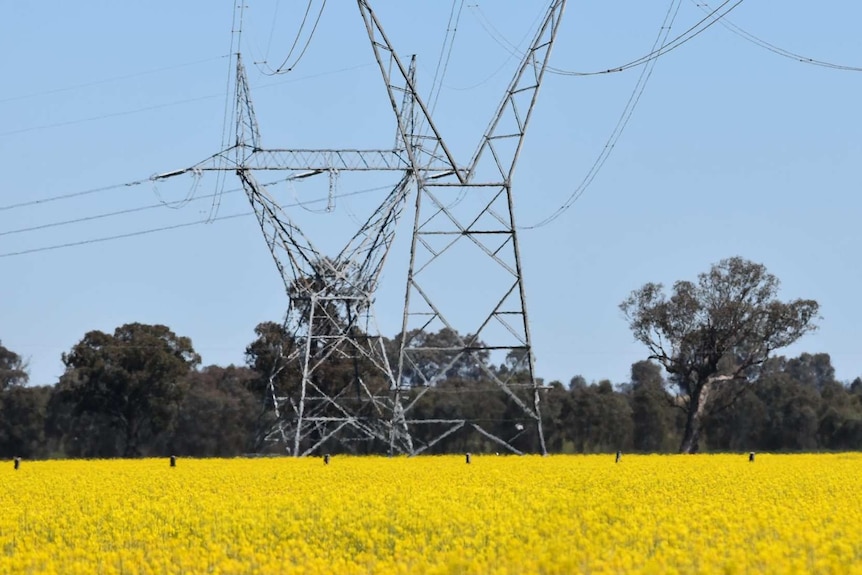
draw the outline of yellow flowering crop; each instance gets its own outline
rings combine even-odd
[[[166,460],[23,462],[17,471],[10,462],[0,469],[0,573],[116,574],[233,573],[396,573],[403,574],[486,573],[499,575],[533,573],[862,573],[862,454],[805,455],[761,455],[751,464],[746,455],[626,456],[617,464],[612,456],[474,456],[468,466],[463,457],[371,458],[333,457],[328,466],[319,458],[287,459],[179,460],[173,469]]]

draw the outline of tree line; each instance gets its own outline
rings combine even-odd
[[[813,300],[778,301],[778,282],[762,265],[731,257],[714,265],[695,282],[677,282],[668,298],[660,284],[646,284],[620,304],[636,339],[649,349],[647,358],[632,365],[628,382],[588,382],[578,375],[567,382],[542,382],[541,417],[548,450],[555,453],[640,452],[750,451],[853,450],[862,447],[862,377],[850,383],[837,381],[829,354],[819,353],[790,358],[773,353],[813,329],[818,307]],[[166,326],[129,323],[109,333],[90,331],[61,358],[66,370],[54,386],[28,386],[27,366],[20,355],[0,345],[0,457],[46,458],[51,457],[227,456],[283,452],[285,447],[267,440],[274,422],[268,387],[272,385],[276,352],[297,345],[279,323],[265,322],[255,328],[256,339],[246,347],[246,365],[203,366],[189,338],[177,335]],[[504,374],[519,364],[514,357],[496,366],[484,355],[482,369],[454,364],[434,386],[442,393],[426,394],[415,406],[415,418],[481,420],[483,428],[524,452],[536,452],[537,430],[512,403],[513,398],[489,383],[488,374]],[[497,451],[500,447],[482,435],[458,432],[444,437],[428,453]],[[349,381],[361,367],[331,358],[322,372],[325,379]],[[414,339],[455,342],[462,339],[449,329],[434,333],[407,334]],[[332,444],[325,445],[326,451],[373,452],[381,446]],[[297,374],[282,372],[277,386],[295,386]],[[398,336],[386,342],[392,355],[400,345]],[[447,365],[446,358],[427,357],[428,364]]]
[[[93,331],[63,359],[68,371],[55,386],[26,386],[27,375],[20,357],[0,345],[0,457],[120,457],[180,455],[201,457],[228,456],[281,451],[280,446],[262,441],[270,416],[262,390],[265,376],[250,366],[200,366],[189,340],[173,336],[166,327],[131,324],[119,327],[113,336]],[[848,384],[837,381],[828,353],[804,354],[794,358],[770,357],[756,382],[744,391],[732,409],[711,412],[704,422],[703,448],[710,451],[750,451],[853,450],[862,447],[862,377]],[[553,381],[542,394],[542,417],[549,451],[556,453],[676,452],[685,433],[686,413],[675,401],[660,365],[648,359],[632,364],[630,381],[614,384],[608,380],[589,383],[578,375],[565,384]],[[512,443],[530,452],[533,440],[530,427],[512,421],[504,395],[487,392],[439,394],[436,405],[424,405],[426,417],[457,411],[481,418],[492,433],[505,438],[523,434]],[[453,434],[434,446],[433,453],[495,451],[499,448],[481,436]],[[446,378],[439,385],[446,387],[488,389],[481,379]],[[86,353],[126,354],[120,366],[97,360],[83,368]],[[122,352],[114,341],[138,331]],[[167,344],[156,348],[141,341],[153,337]],[[92,377],[93,389],[81,388],[83,379]]]

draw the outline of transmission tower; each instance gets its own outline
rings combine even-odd
[[[263,147],[242,56],[236,53],[234,141],[231,146],[195,166],[155,176],[161,180],[189,172],[236,172],[255,213],[290,300],[284,326],[291,337],[269,375],[267,403],[275,413],[270,436],[295,456],[311,454],[334,441],[349,445],[363,442],[369,450],[417,455],[457,431],[470,429],[516,453],[522,453],[511,442],[525,430],[522,420],[534,426],[542,454],[546,452],[540,413],[541,390],[536,380],[512,195],[513,174],[567,0],[552,0],[532,44],[526,52],[474,155],[465,164],[457,162],[415,86],[415,57],[405,62],[394,49],[369,0],[356,1],[394,113],[397,137],[394,147],[375,149],[277,149]],[[356,171],[391,173],[397,183],[343,249],[335,255],[323,254],[255,175],[272,170],[289,172],[294,179]],[[394,238],[396,226],[411,196],[415,196],[415,211],[401,332],[396,350],[388,349],[375,320],[374,298],[382,270]],[[422,411],[423,402],[439,393],[458,393],[457,389],[442,389],[440,381],[465,373],[479,374],[486,387],[468,389],[468,393],[500,393],[518,410],[513,436],[501,436],[485,429],[481,417],[459,413],[430,417]],[[470,325],[464,325],[452,296],[453,282],[439,279],[454,275],[450,259],[466,246],[483,264],[457,269],[457,284],[482,296]],[[326,367],[334,362],[353,367],[352,379],[330,377]],[[507,358],[506,370],[488,367],[490,356]],[[442,330],[448,338],[427,337]],[[292,379],[280,376],[289,371],[298,375]]]

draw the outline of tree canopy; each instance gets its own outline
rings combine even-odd
[[[777,299],[779,280],[767,271],[764,265],[734,257],[722,260],[698,276],[697,282],[676,281],[668,298],[661,283],[648,283],[633,292],[620,306],[636,339],[648,348],[650,358],[661,364],[670,376],[670,381],[677,391],[679,404],[686,412],[686,427],[680,447],[680,452],[697,452],[704,415],[711,409],[723,409],[731,406],[744,384],[752,380],[752,370],[764,363],[775,350],[788,346],[815,328],[819,306],[816,301],[800,299],[784,302]]]
[[[26,370],[26,365],[21,356],[3,346],[0,341],[0,390],[5,390],[13,386],[18,386],[26,384],[28,380],[28,374]]]
[[[112,335],[92,330],[62,358],[67,369],[60,383],[65,400],[73,405],[72,415],[94,415],[106,420],[110,426],[119,431],[123,456],[139,456],[142,439],[164,430],[171,424],[183,395],[182,381],[200,361],[188,338],[176,336],[167,326],[132,323],[118,327]]]

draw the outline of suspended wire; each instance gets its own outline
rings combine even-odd
[[[309,14],[310,16],[311,9],[313,5],[313,0],[308,0],[305,12],[299,28],[289,51],[282,64],[283,66],[291,58],[301,38],[302,32],[305,27]]]
[[[431,92],[429,93],[430,113],[434,113],[442,88],[443,83],[450,63],[457,33],[464,5],[464,0],[457,0],[453,0],[446,32],[432,83]],[[459,7],[456,14],[456,6]]]
[[[587,76],[600,75],[620,72],[643,65],[681,46],[699,35],[721,20],[729,13],[739,6],[745,0],[738,0],[722,13],[722,9],[734,0],[726,0],[702,19],[672,40],[644,55],[627,63],[610,68],[589,72],[571,71],[552,66],[546,67],[549,73],[565,76]],[[516,56],[522,57],[526,54],[504,37],[493,25],[483,13],[480,6],[476,6],[477,12],[485,22],[479,21],[483,28],[499,46]]]
[[[446,31],[429,96],[430,107],[429,114],[434,115],[451,58],[464,5],[464,0],[457,0],[453,0]],[[423,113],[420,125],[416,131],[419,135],[427,135],[427,131],[430,127],[428,120]],[[440,148],[441,142],[436,140],[431,155],[436,155]],[[458,8],[456,13],[456,5]]]
[[[136,207],[72,219],[66,220],[0,232],[0,236],[5,236],[35,231],[93,221],[117,216],[130,214],[165,207],[164,203],[160,202],[158,203]],[[209,194],[211,195],[200,196],[191,201],[194,201],[209,198],[216,194]],[[233,190],[233,192],[240,191],[240,190]]]
[[[274,13],[272,19],[267,45],[264,55],[264,61],[268,60],[275,32],[277,26],[279,13],[281,4],[280,0],[276,0]]]
[[[180,105],[198,102],[210,99],[221,97],[224,93],[219,93],[187,99],[173,101],[140,108],[95,116],[18,129],[6,132],[0,132],[0,136],[12,135],[79,124],[106,119],[125,116]],[[285,84],[300,82],[330,75],[343,73],[367,67],[373,66],[373,63],[366,63],[330,71],[317,73],[259,85],[254,88],[258,90],[265,89]],[[227,141],[226,136],[223,141]],[[228,145],[222,149],[227,149]],[[230,97],[230,91],[227,96]]]
[[[862,72],[862,67],[844,65],[817,59],[793,52],[770,43],[747,31],[730,21],[722,18],[721,25],[737,36],[747,41],[778,55],[801,63],[833,69],[847,71]],[[711,8],[705,1],[699,0],[689,0],[699,8],[705,12],[709,12]]]
[[[240,46],[244,9],[243,0],[239,0],[240,5],[235,4],[232,15],[230,47],[229,52],[232,58],[229,62],[224,95],[224,106],[221,145],[221,150],[225,150],[229,147],[230,128],[233,124],[236,107],[231,101],[233,91],[231,87],[232,71],[237,64],[234,56],[238,57]],[[226,182],[226,171],[219,171],[216,176],[216,194],[223,193]],[[219,197],[214,197],[210,209],[209,218],[214,217],[217,213],[220,203]],[[218,161],[217,167],[225,168],[227,159],[222,156]],[[233,99],[237,99],[235,93]]]
[[[180,202],[187,204],[192,202],[211,198],[220,193],[224,195],[232,194],[245,191],[241,186],[225,191],[199,196],[187,201],[185,199],[178,202],[170,202],[166,203],[162,201],[152,204],[87,216],[66,220],[0,232],[0,236],[11,235],[86,222],[155,209],[165,207],[173,207]],[[391,188],[388,186],[381,186],[333,196],[339,198],[378,191]],[[298,179],[294,174],[286,177],[261,184],[266,187]],[[303,203],[294,195],[295,203],[289,206],[303,207],[307,204],[320,203],[323,199],[313,199]],[[312,213],[322,213],[318,211]]]
[[[292,63],[288,65],[300,41],[313,5],[313,0],[309,0],[308,4],[297,34],[287,55],[279,66],[274,70],[265,62],[268,71],[261,70],[262,73],[269,76],[287,73],[293,71],[306,54],[309,47],[316,33],[326,7],[327,0],[322,0],[314,22],[310,31],[299,53],[295,58]]]
[[[173,106],[198,102],[221,96],[221,94],[215,94],[163,103],[135,109],[98,115],[89,117],[22,128],[4,132],[0,132],[0,136],[7,136],[60,127],[64,127],[84,123],[106,119],[119,117],[161,109]]]
[[[165,67],[128,74],[60,88],[58,88],[0,99],[0,103],[4,103],[67,92],[76,90],[134,78],[147,75],[151,75],[166,71],[193,66],[227,58],[230,58],[230,53],[225,55],[178,64]]]
[[[160,232],[178,229],[197,225],[249,216],[254,214],[254,212],[246,212],[244,213],[234,214],[227,216],[221,216],[211,219],[207,218],[196,221],[143,230],[110,236],[90,239],[23,250],[16,252],[9,252],[0,254],[0,258],[10,257],[43,252],[104,242],[140,236]]]
[[[644,67],[620,117],[604,147],[578,186],[565,202],[551,214],[535,224],[520,229],[536,229],[547,225],[555,220],[569,209],[585,191],[595,178],[609,157],[629,122],[651,76],[657,62],[654,58]],[[681,7],[681,0],[672,0],[669,6],[663,22],[652,48],[652,53],[658,53],[666,45],[667,39]]]
[[[127,233],[53,245],[0,254],[0,258],[10,257],[110,241],[139,236],[219,221],[227,220],[254,215],[254,211],[246,212],[212,218],[207,218],[195,221],[136,231]],[[18,233],[78,223],[152,209],[161,205],[157,204],[85,217],[6,232],[0,235]],[[368,188],[336,195],[337,198],[345,198],[387,189],[392,186],[379,186],[372,188]],[[284,204],[282,208],[300,207],[304,205],[327,202],[329,198],[319,198],[301,203]],[[291,179],[287,177],[264,185],[270,185]],[[231,193],[242,191],[242,187],[224,192]],[[201,196],[196,199],[204,199],[211,196]]]
[[[517,44],[509,43],[512,49],[506,49],[508,56],[492,73],[482,80],[474,84],[464,87],[460,87],[445,85],[445,88],[456,91],[469,91],[484,85],[499,74],[509,63],[512,59],[520,55],[524,56],[525,52],[522,47],[531,38],[538,23],[545,14],[544,7],[525,34]],[[481,10],[478,4],[470,4],[468,7],[488,34],[493,37],[494,32],[484,25],[486,24],[482,21],[481,14],[477,14],[477,9]]]
[[[620,72],[645,64],[683,45],[701,34],[715,24],[719,22],[728,14],[744,2],[744,0],[738,0],[723,12],[720,11],[733,0],[726,0],[716,8],[710,12],[706,16],[669,42],[663,44],[649,53],[628,63],[609,69],[591,72],[579,72],[565,70],[549,66],[548,71],[555,74],[567,76],[586,76]]]
[[[0,211],[4,211],[37,205],[75,198],[112,190],[124,187],[131,187],[143,184],[150,178],[133,181],[80,191],[61,195],[22,202],[3,206],[0,206]]]

